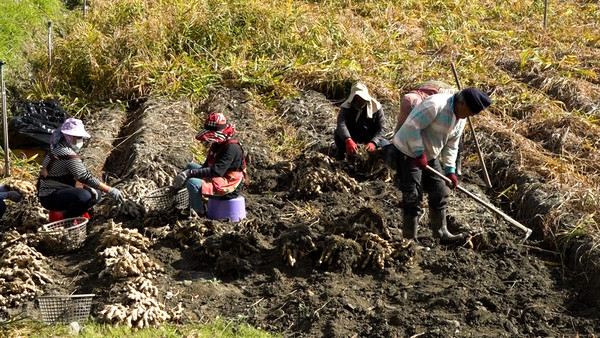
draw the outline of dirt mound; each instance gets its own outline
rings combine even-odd
[[[126,112],[120,105],[115,107],[105,108],[88,118],[84,118],[86,128],[93,137],[88,142],[85,147],[81,149],[80,153],[81,157],[85,159],[85,163],[88,169],[97,177],[101,177],[103,173],[103,169],[108,156],[112,151],[114,146],[118,145],[119,141],[116,141],[120,131],[126,120]]]
[[[108,322],[126,321],[143,326],[156,324],[136,317],[139,308],[148,308],[162,320],[195,320],[226,316],[241,316],[257,327],[295,336],[550,336],[588,334],[598,331],[597,302],[579,297],[583,291],[567,279],[560,264],[565,256],[545,244],[544,226],[555,209],[562,205],[562,194],[551,185],[543,169],[526,170],[512,152],[527,141],[535,146],[520,154],[543,164],[543,147],[530,140],[517,138],[491,122],[481,126],[483,147],[488,155],[495,190],[491,191],[484,186],[472,144],[468,139],[461,185],[489,203],[499,206],[535,230],[534,237],[522,244],[524,233],[501,219],[480,204],[457,192],[450,195],[448,220],[451,231],[468,233],[463,242],[443,246],[431,235],[427,212],[420,221],[422,229],[419,243],[402,239],[401,194],[378,153],[362,154],[345,162],[336,162],[329,154],[337,107],[317,92],[304,92],[297,98],[286,101],[272,114],[244,92],[220,88],[200,104],[195,113],[221,110],[234,124],[244,148],[252,159],[249,166],[250,183],[244,193],[248,218],[235,224],[180,213],[151,226],[144,222],[144,214],[126,213],[100,215],[91,220],[87,243],[78,253],[45,257],[57,282],[47,288],[53,292],[96,293],[92,314]],[[150,102],[127,114],[111,155],[103,166],[106,174],[119,179],[137,196],[153,182],[158,187],[167,182],[152,172],[171,173],[189,161],[197,122],[188,103]],[[283,140],[305,145],[299,154],[278,147]],[[581,241],[579,247],[593,253],[588,242]],[[555,220],[565,223],[567,218],[555,216]],[[511,194],[509,189],[514,183],[517,193]],[[596,271],[591,265],[586,277]]]
[[[284,100],[281,104],[277,112],[278,116],[295,128],[295,135],[298,140],[305,143],[305,148],[326,153],[328,152],[332,142],[333,129],[338,109],[330,103],[324,95],[318,92],[312,91],[301,92],[299,98]]]
[[[559,73],[572,71],[577,75],[578,69],[559,69],[560,65],[548,68],[534,63],[530,64],[522,64],[523,60],[504,59],[499,61],[497,65],[514,74],[520,81],[537,88],[552,97],[564,103],[568,111],[576,109],[596,118],[600,112],[600,86],[592,81],[585,80],[585,77],[565,77]]]
[[[192,148],[197,126],[189,102],[166,102],[158,100],[146,102],[138,109],[129,113],[118,138],[113,145],[115,149],[106,161],[105,171],[117,176],[121,180],[131,179],[135,176],[152,180],[160,187],[169,185],[176,174],[184,168],[187,163],[193,160]]]

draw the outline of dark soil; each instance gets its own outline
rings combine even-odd
[[[185,320],[198,321],[220,316],[245,318],[252,325],[288,336],[388,336],[394,337],[503,336],[561,336],[592,335],[600,330],[597,302],[561,265],[561,256],[547,247],[537,226],[531,238],[523,243],[523,232],[459,192],[452,193],[449,205],[451,231],[467,231],[469,240],[450,245],[437,243],[429,230],[427,213],[421,220],[420,244],[402,241],[401,194],[395,183],[394,173],[384,166],[380,154],[365,164],[360,158],[341,164],[330,159],[336,107],[319,92],[305,92],[298,99],[282,102],[276,123],[265,120],[260,106],[244,93],[221,89],[200,105],[198,112],[220,110],[235,124],[244,147],[251,159],[248,170],[250,181],[244,193],[248,218],[238,223],[203,220],[183,233],[170,223],[166,228],[145,226],[143,221],[120,216],[114,220],[156,239],[149,254],[165,268],[154,281],[168,310],[181,302],[185,308]],[[146,133],[168,128],[166,111],[153,107],[135,115],[137,128],[131,128],[132,114],[120,117],[123,122],[119,137],[126,140],[127,149],[119,148],[109,159],[123,162],[100,164],[108,176],[124,181],[139,173],[146,174],[153,168],[163,166],[167,174],[189,161],[190,149],[166,147],[175,140],[161,136],[148,140]],[[101,234],[108,229],[109,219],[100,215],[91,220],[87,243],[79,252],[48,257],[57,281],[47,292],[95,293],[92,315],[117,298],[116,291],[123,281],[97,277],[103,267],[97,251]],[[483,183],[477,161],[465,161],[461,185],[487,201],[501,207],[527,226],[536,226],[532,213],[505,205]],[[347,191],[333,184],[324,186],[321,193],[301,189],[303,168],[323,168],[357,182],[361,190]],[[296,141],[305,144],[303,154],[280,154],[274,150],[278,136],[294,131]],[[540,184],[532,195],[540,209],[547,213],[550,207],[543,205],[546,188]],[[192,140],[198,127],[189,113],[186,139]],[[395,106],[387,104],[390,129],[397,112]],[[464,158],[473,158],[473,147],[468,147]],[[28,310],[33,317],[38,315],[31,303]],[[493,163],[500,163],[501,156],[496,156]]]

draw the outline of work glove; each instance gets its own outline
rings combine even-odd
[[[414,159],[414,162],[415,166],[416,166],[422,170],[425,170],[428,162],[427,159],[425,152],[424,152],[418,156]]]
[[[89,192],[90,192],[91,196],[91,200],[95,202],[96,202],[99,200],[100,196],[98,190],[95,189],[86,185],[85,184],[83,188]]]
[[[185,183],[190,177],[190,172],[192,172],[188,169],[181,172],[176,176],[174,180],[173,187],[176,191],[182,188]]]
[[[8,191],[7,194],[7,198],[10,199],[10,200],[18,203],[20,200],[21,202],[22,197],[21,193],[20,193],[17,191]]]
[[[349,154],[355,154],[357,150],[357,144],[351,139],[353,138],[349,138],[345,140],[346,150]]]
[[[451,182],[446,181],[446,185],[451,189],[455,189],[456,188],[458,184],[458,180],[456,174],[454,173],[449,173],[445,175]]]
[[[120,190],[116,188],[110,188],[107,193],[116,201],[119,203],[122,203],[124,199]]]
[[[370,142],[366,144],[366,147],[368,151],[375,151],[376,147],[376,145],[372,142]]]

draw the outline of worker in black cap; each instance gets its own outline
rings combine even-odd
[[[490,106],[491,100],[485,93],[475,88],[467,88],[455,94],[437,94],[427,97],[411,111],[407,118],[395,135],[393,141],[394,146],[401,152],[401,158],[398,162],[398,171],[400,175],[400,186],[403,198],[403,234],[405,238],[417,239],[419,217],[422,213],[421,205],[424,191],[428,193],[430,220],[434,236],[438,237],[442,242],[451,242],[460,239],[463,235],[454,235],[448,231],[446,221],[446,208],[448,192],[444,184],[444,180],[425,170],[427,165],[439,171],[443,170],[446,176],[452,182],[447,184],[450,189],[456,188],[458,181],[455,171],[455,166],[460,138],[466,123],[466,118],[475,115]]]

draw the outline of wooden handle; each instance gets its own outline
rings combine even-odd
[[[482,199],[459,185],[455,186],[461,191],[478,202],[497,214],[503,217],[507,221],[525,232],[526,232],[525,240],[531,235],[532,231],[531,229],[526,227],[517,221],[512,218],[508,215],[494,206],[486,202]],[[434,169],[427,164],[426,169],[445,180],[447,182],[451,183],[451,180],[444,175]]]
[[[472,123],[470,117],[466,117],[475,142],[479,159],[483,170],[484,176],[484,180],[488,188],[492,188],[491,180],[488,174],[481,149]],[[458,89],[461,90],[461,85],[457,73],[454,63],[451,63],[451,65],[455,79],[456,83]]]

